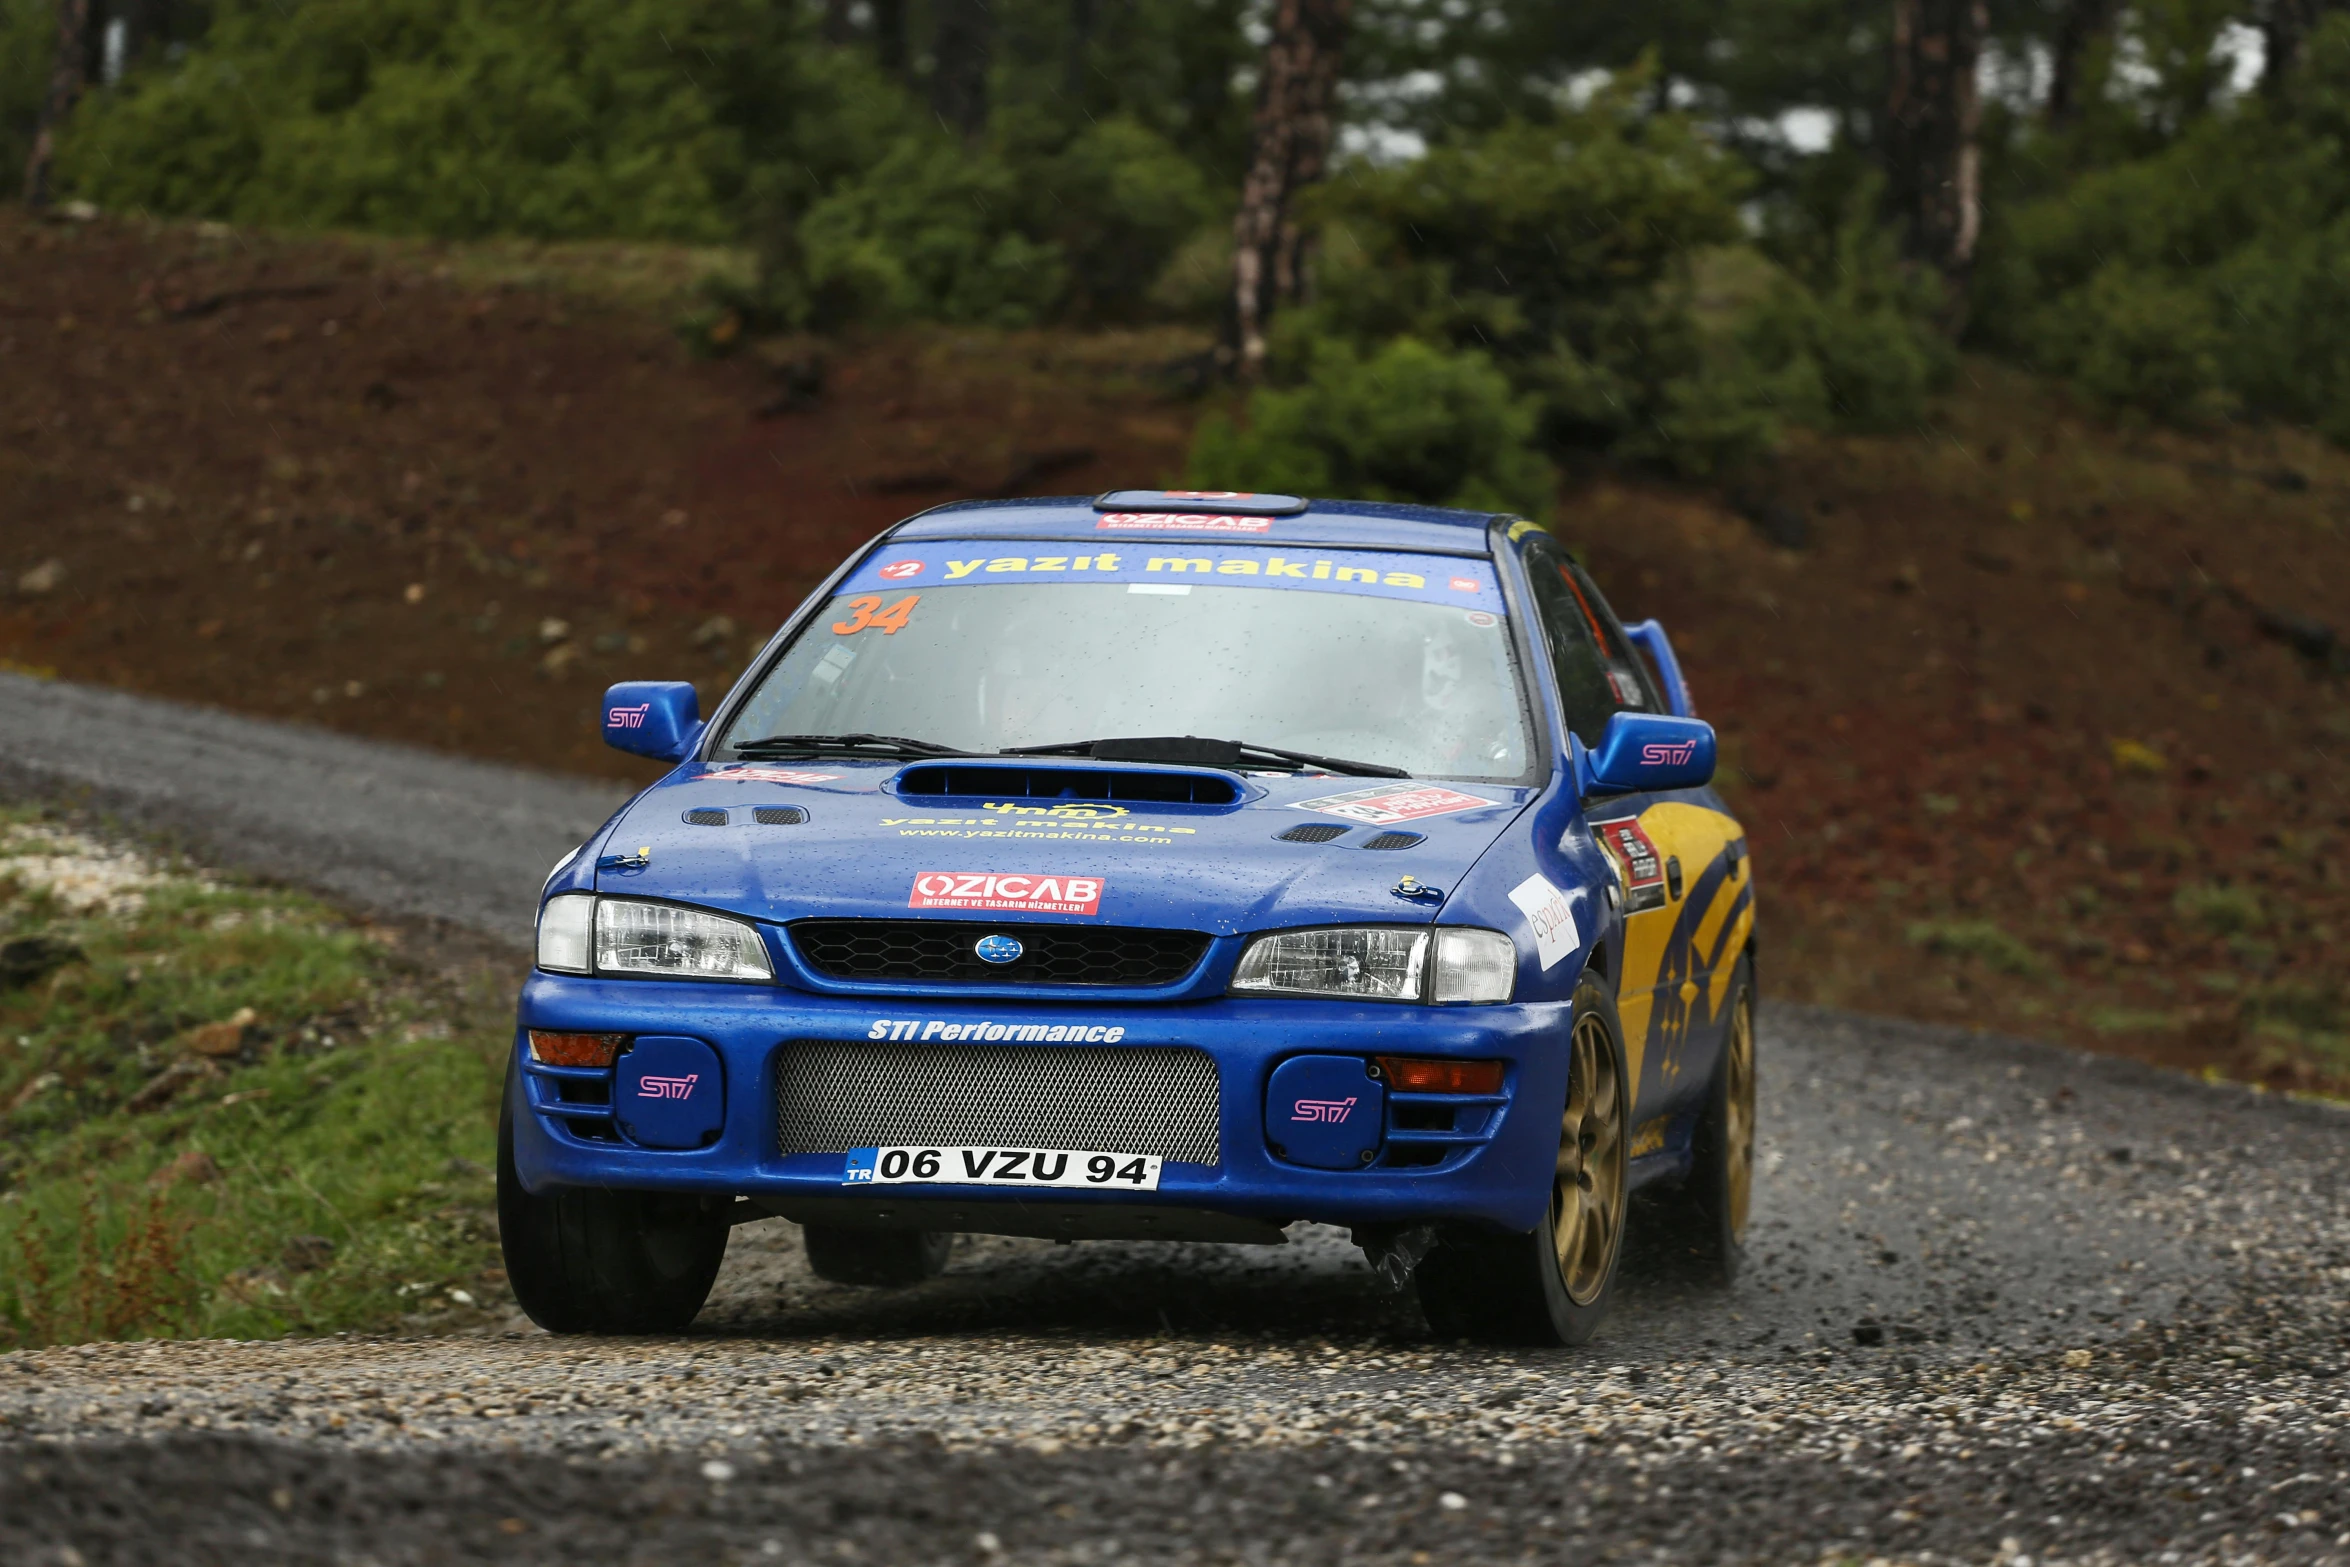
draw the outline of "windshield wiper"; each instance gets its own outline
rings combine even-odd
[[[822,755],[908,757],[961,757],[979,754],[921,739],[858,732],[839,734],[779,734],[738,743],[730,748],[737,757],[809,756]]]
[[[1154,762],[1231,769],[1251,760],[1283,762],[1333,773],[1388,778],[1410,778],[1410,772],[1381,764],[1336,758],[1241,741],[1184,736],[1176,737],[1110,738],[1011,748],[997,754],[1012,756],[1073,755],[1108,761]]]

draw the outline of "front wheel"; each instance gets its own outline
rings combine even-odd
[[[1431,1325],[1439,1335],[1515,1344],[1578,1345],[1591,1338],[1608,1311],[1620,1257],[1627,1205],[1626,1162],[1630,1091],[1616,1010],[1606,988],[1588,975],[1576,993],[1570,1040],[1570,1075],[1545,1223],[1525,1236],[1460,1231],[1446,1232],[1415,1274],[1419,1296]]]
[[[713,1210],[697,1197],[648,1192],[565,1189],[533,1196],[520,1183],[512,1148],[517,1096],[510,1081],[501,1112],[497,1173],[500,1242],[511,1287],[524,1312],[540,1327],[557,1334],[665,1334],[685,1331],[706,1301],[727,1247],[730,1227],[722,1210]]]

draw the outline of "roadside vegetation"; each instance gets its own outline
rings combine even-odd
[[[496,1252],[491,1166],[503,1036],[480,1025],[501,1010],[487,993],[469,997],[402,960],[389,931],[357,925],[308,899],[173,867],[22,811],[0,815],[0,1346],[178,1335],[241,1337],[485,1321],[504,1296]]]

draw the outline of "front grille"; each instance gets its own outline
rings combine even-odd
[[[1198,964],[1212,938],[1201,932],[1136,928],[1106,928],[918,920],[802,920],[787,927],[795,946],[807,963],[821,974],[837,979],[1017,984],[1157,986],[1176,983]],[[972,950],[981,937],[1008,934],[1023,944],[1023,955],[1008,964],[982,962]]]
[[[870,1146],[1006,1146],[1156,1155],[1170,1160],[1211,1165],[1219,1163],[1219,1082],[1212,1058],[1197,1049],[987,1045],[892,1046],[802,1040],[785,1045],[777,1062],[779,1152],[835,1152]]]

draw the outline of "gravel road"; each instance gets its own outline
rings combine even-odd
[[[1616,1317],[1582,1352],[1492,1352],[1430,1343],[1409,1300],[1383,1291],[1336,1232],[1301,1228],[1283,1248],[967,1240],[945,1277],[900,1293],[816,1282],[781,1220],[743,1227],[696,1333],[675,1340],[563,1341],[453,1311],[440,1337],[90,1346],[0,1356],[0,1560],[8,1563],[589,1561],[1060,1562],[1576,1560],[2030,1562],[2350,1561],[2350,1246],[2341,1113],[2016,1041],[1779,1005],[1764,1016],[1762,1154],[1752,1266],[1733,1291],[1708,1290],[1633,1237]],[[179,776],[149,789],[143,814],[249,846],[244,861],[406,911],[459,884],[482,928],[509,934],[544,868],[602,808],[595,788],[129,699],[0,679],[0,721],[42,713],[68,754],[52,758],[15,722],[17,774],[118,788],[107,769]],[[398,817],[435,815],[432,857],[402,860]],[[115,719],[163,736],[174,766],[141,765],[143,734],[106,731]],[[273,835],[272,791],[305,802]],[[510,846],[543,817],[544,857]]]

